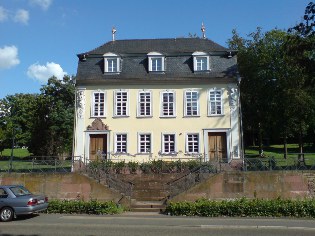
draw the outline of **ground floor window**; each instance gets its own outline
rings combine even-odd
[[[120,153],[127,153],[127,134],[116,134],[115,137],[115,152]]]
[[[162,143],[162,152],[166,154],[171,154],[176,152],[175,134],[163,134]]]
[[[199,134],[187,134],[186,137],[186,152],[189,153],[199,153]]]
[[[138,152],[141,153],[150,153],[152,149],[151,146],[151,134],[139,134],[138,139]]]

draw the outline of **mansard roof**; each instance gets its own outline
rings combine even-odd
[[[107,52],[113,52],[122,54],[129,53],[136,53],[134,54],[143,53],[148,53],[154,51],[167,54],[170,53],[192,53],[196,51],[203,51],[207,52],[212,51],[227,51],[228,49],[208,39],[192,38],[175,38],[173,39],[147,39],[125,40],[120,40],[112,41],[108,42],[101,46],[91,51],[87,52],[87,54],[103,54]]]
[[[222,46],[208,39],[194,38],[175,38],[173,39],[143,39],[110,41],[90,51],[78,54],[79,60],[76,81],[108,81],[120,79],[122,81],[138,80],[138,81],[150,79],[150,81],[159,80],[187,80],[197,78],[201,79],[218,78],[229,78],[234,77],[237,70],[236,52]],[[193,67],[193,52],[203,52],[210,55],[211,70],[204,73],[195,73]],[[162,73],[151,73],[148,69],[148,53],[157,52],[165,56],[165,71]],[[111,53],[121,57],[121,73],[113,74],[104,73],[104,54]],[[232,57],[228,57],[231,50],[232,52]]]

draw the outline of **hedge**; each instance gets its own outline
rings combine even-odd
[[[315,218],[315,199],[294,200],[284,199],[280,199],[280,198],[268,200],[264,199],[253,199],[241,198],[234,200],[226,200],[218,201],[202,199],[192,202],[170,202],[166,209],[167,214],[179,216],[197,216],[216,217],[220,216],[243,217],[302,217]]]
[[[48,210],[47,208],[47,213],[53,213],[74,214],[94,214],[98,215],[102,214],[116,214],[120,213],[124,211],[123,207],[113,202],[114,201],[101,202],[94,200],[89,201],[75,200],[50,200],[49,203]]]

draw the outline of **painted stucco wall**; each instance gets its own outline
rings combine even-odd
[[[192,157],[186,154],[185,139],[187,133],[198,133],[200,141],[200,153],[207,156],[207,138],[204,130],[223,131],[227,133],[228,154],[231,159],[239,158],[239,130],[238,115],[236,107],[231,115],[230,97],[231,88],[237,89],[235,84],[198,84],[158,85],[123,85],[91,86],[79,88],[84,95],[84,109],[80,109],[83,113],[80,119],[77,113],[76,126],[75,156],[87,156],[88,143],[86,129],[96,118],[91,116],[91,108],[93,91],[106,91],[106,97],[105,102],[106,117],[101,119],[104,124],[108,125],[110,132],[109,152],[114,152],[114,137],[115,133],[127,133],[128,137],[128,150],[129,156],[119,156],[119,158],[128,161],[145,161],[155,158],[160,158],[159,154],[162,148],[162,133],[168,132],[176,134],[176,151],[180,153],[172,158],[176,159],[184,157]],[[176,92],[176,118],[170,118],[160,117],[161,107],[160,91],[170,90]],[[184,90],[195,90],[199,91],[199,106],[200,116],[196,117],[184,117]],[[208,99],[209,89],[222,89],[223,93],[223,103],[224,115],[214,116],[208,116]],[[118,90],[129,91],[129,117],[114,117],[114,92]],[[137,117],[137,110],[138,92],[145,90],[152,91],[152,117],[144,118]],[[138,149],[137,137],[139,132],[151,133],[152,141],[152,145],[151,156],[148,155],[138,154]],[[166,159],[167,155],[162,157]]]

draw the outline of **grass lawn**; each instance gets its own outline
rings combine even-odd
[[[27,149],[17,148],[13,150],[13,156],[16,157],[22,158],[30,156],[31,154]],[[4,149],[2,153],[2,156],[11,156],[11,151],[12,149]]]
[[[259,162],[266,164],[267,167],[269,160],[269,159],[273,157],[276,162],[276,166],[278,167],[299,166],[299,154],[298,156],[299,151],[298,144],[288,144],[287,146],[288,152],[287,157],[288,158],[284,159],[284,154],[283,145],[271,145],[267,147],[263,147],[263,153],[265,158],[261,158]],[[315,149],[313,146],[309,145],[305,145],[304,151],[304,155],[305,163],[306,166],[315,167]],[[251,147],[247,147],[245,150],[245,155],[247,155],[247,157],[259,158],[259,147],[257,146],[253,146]]]

